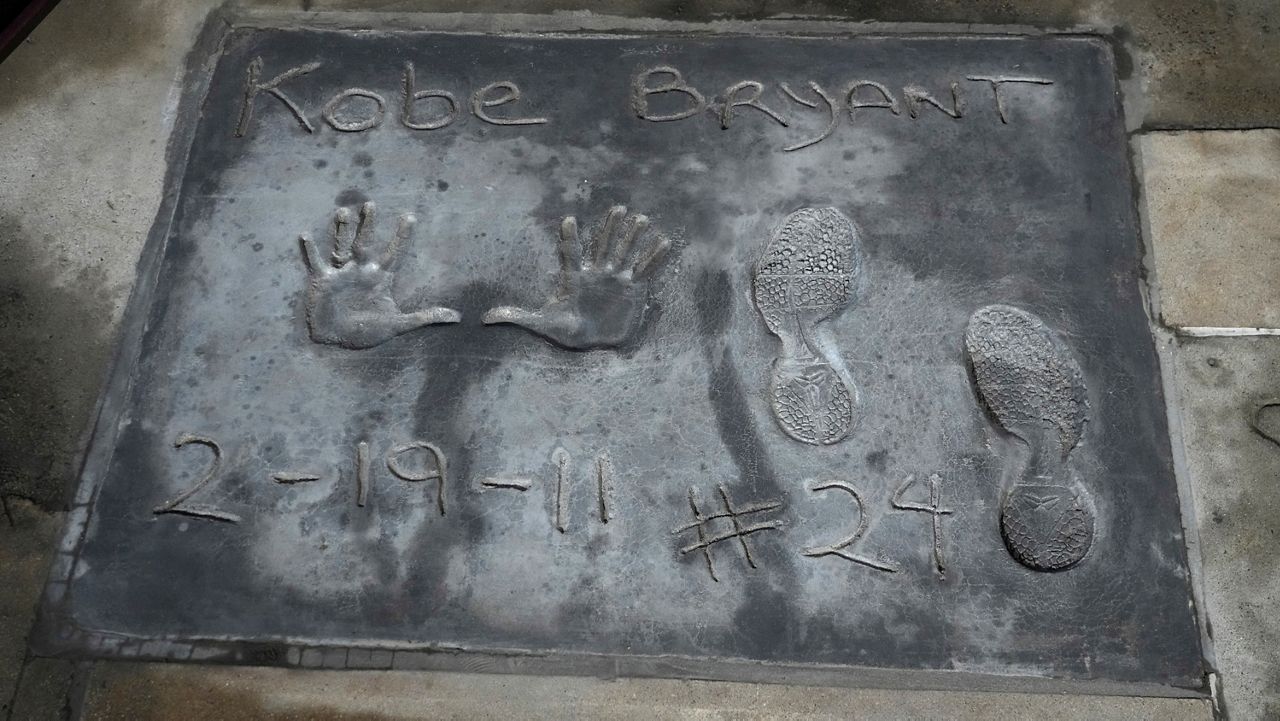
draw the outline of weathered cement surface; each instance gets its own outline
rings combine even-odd
[[[95,404],[120,314],[133,282],[138,253],[158,207],[164,169],[164,159],[179,68],[210,5],[203,2],[68,2],[57,9],[0,67],[0,143],[5,159],[0,165],[0,349],[0,495],[6,496],[15,524],[1,518],[0,577],[5,618],[0,624],[0,697],[6,718],[66,719],[71,707],[66,663],[30,662],[16,690],[28,630],[61,516],[21,505],[25,497],[48,509],[62,508],[75,475],[75,455]]]
[[[86,721],[158,721],[175,718],[197,721],[264,719],[275,721],[341,719],[465,719],[488,718],[563,719],[872,719],[887,721],[1014,719],[1197,721],[1212,718],[1207,701],[1016,694],[918,692],[766,686],[713,682],[622,679],[610,681],[572,677],[493,677],[453,673],[421,674],[402,672],[332,672],[118,663],[100,666],[90,679]]]
[[[62,506],[75,471],[74,458],[97,397],[120,313],[132,285],[138,253],[158,206],[176,74],[206,8],[158,1],[60,7],[0,68],[0,143],[5,159],[0,168],[0,345],[5,349],[0,362],[0,493],[32,499],[48,509]]]
[[[0,67],[0,144],[6,156],[0,167],[0,282],[5,294],[0,335],[5,347],[24,350],[0,358],[4,445],[16,433],[26,437],[14,445],[47,459],[7,460],[2,489],[58,506],[71,479],[69,452],[88,420],[119,311],[133,278],[133,265],[158,203],[171,97],[182,58],[204,13],[215,3],[204,0],[64,0],[27,42]],[[855,6],[883,19],[1050,23],[1096,22],[1101,27],[1117,26],[1141,49],[1133,55],[1134,78],[1149,78],[1148,110],[1129,108],[1150,126],[1275,126],[1280,115],[1280,65],[1264,60],[1275,55],[1278,6],[1269,0],[1242,3],[1144,0],[1091,3],[993,2],[869,3]],[[731,6],[744,13],[762,13],[759,3],[611,3],[592,3],[600,11],[695,19]],[[450,5],[440,2],[367,3],[392,10],[439,9],[552,9],[560,4],[459,2]],[[957,694],[940,694],[931,713],[946,717],[968,707]],[[798,3],[780,11],[832,13],[830,4]],[[1079,700],[1055,697],[1049,710],[1069,711]],[[1148,702],[1149,718],[1166,716],[1167,702]],[[290,8],[320,7],[318,2],[259,4]],[[908,703],[914,694],[898,694],[891,703]],[[1221,636],[1229,625],[1219,620],[1214,629]],[[10,584],[10,564],[2,565],[5,582]],[[49,430],[30,434],[29,425]]]
[[[34,657],[29,659],[23,671],[22,679],[13,697],[10,718],[15,720],[36,719],[50,719],[69,720],[76,719],[75,710],[83,694],[72,690],[77,681],[77,662],[64,659]]]
[[[403,643],[501,653],[506,649],[692,659],[676,676],[745,678],[705,664],[722,659],[1203,686],[1158,374],[1138,284],[1138,243],[1109,47],[1089,38],[631,38],[369,34],[288,29],[234,29],[214,74],[192,148],[154,293],[129,319],[147,330],[113,380],[119,415],[104,416],[84,477],[99,481],[65,598],[49,616],[87,634],[74,649],[133,655],[113,638],[290,640],[322,646]],[[786,214],[803,205],[836,206],[856,218],[866,236],[855,251],[867,276],[851,308],[806,335],[859,387],[858,427],[845,442],[817,449],[782,435],[761,387],[780,353],[757,312],[787,348],[786,299],[760,294],[788,277],[756,269],[761,252],[792,273],[816,272],[790,237],[761,247]],[[593,218],[620,202],[651,215],[652,234],[635,239],[638,253],[664,233],[680,248],[656,272],[647,333],[616,348],[587,353],[476,320],[503,302],[537,308],[549,292],[545,273],[505,274],[497,268],[554,269],[555,229],[565,215]],[[686,107],[631,97],[638,62],[682,68],[708,94],[746,78],[837,87],[866,76],[896,87],[944,88],[955,79],[1016,71],[1045,81],[1005,95],[1006,121],[986,91],[956,90],[969,104],[962,118],[908,105],[791,152],[828,118],[779,104],[800,132],[765,118],[696,116],[664,124],[638,119],[632,102],[654,102],[652,115]],[[265,95],[246,122],[244,69],[262,64],[265,78],[312,60],[322,63],[286,91],[312,113],[343,87],[398,94],[403,61],[412,58],[437,88],[516,80],[526,96],[510,113],[551,119],[505,128],[465,118],[438,132],[414,133],[393,120],[355,133],[303,126]],[[344,337],[337,314],[358,304],[350,263],[330,269],[314,248],[310,289],[295,234],[305,229],[325,251],[332,208],[377,199],[394,217],[361,225],[379,241],[398,212],[416,212],[423,228],[397,268],[405,311],[436,304],[460,311],[461,322],[400,335]],[[1074,501],[1041,498],[1078,477],[1088,526],[1071,570],[1044,574],[1015,562],[996,533],[1003,508],[1025,534],[1037,517],[1001,494],[1061,509]],[[995,302],[1031,310],[1067,339],[1031,363],[1003,344],[1007,312],[971,328],[966,348],[986,347],[978,391],[1010,431],[1063,463],[1029,468],[1022,443],[996,433],[972,389],[959,339],[972,312]],[[413,440],[435,444],[448,479],[410,485],[392,476],[390,446]],[[211,462],[209,447],[175,452],[174,439],[193,432],[217,444],[215,478],[186,503],[225,516],[155,515]],[[950,517],[935,530],[896,500],[906,478],[935,475]],[[850,534],[850,498],[830,499],[808,478],[847,482],[868,534],[842,558],[804,550]],[[730,523],[689,524],[693,493],[703,508],[774,504]],[[733,534],[739,523],[772,531],[691,555],[702,535]],[[1052,372],[1026,380],[1025,366],[1079,363],[1065,392]],[[614,468],[607,493],[577,470],[606,455]],[[485,491],[484,477],[532,477],[528,493]],[[1038,428],[1043,412],[1072,427],[1043,447]],[[350,467],[359,442],[378,459],[360,482]],[[561,488],[549,466],[561,446],[575,459]],[[313,304],[327,292],[348,294],[328,322]],[[273,474],[294,470],[318,474],[307,484],[271,484]],[[802,386],[788,402],[797,422],[811,423]],[[623,293],[608,291],[590,308],[609,310]],[[846,306],[823,286],[806,297]],[[608,334],[624,321],[610,316],[592,321]]]
[[[1280,219],[1280,130],[1267,129],[1236,132],[1163,132],[1143,134],[1136,139],[1144,175],[1143,193],[1159,289],[1159,313],[1164,323],[1176,327],[1280,327]]]
[[[1175,351],[1175,367],[1187,457],[1203,560],[1203,575],[1210,632],[1219,668],[1223,670],[1225,706],[1232,719],[1280,718],[1280,557],[1276,552],[1280,541],[1280,406],[1263,411],[1254,429],[1250,423],[1259,404],[1280,401],[1280,339],[1270,338],[1184,339]]]
[[[61,514],[48,514],[26,500],[10,498],[4,500],[0,515],[0,573],[3,577],[0,583],[0,714],[8,713],[15,691],[15,686],[27,654],[27,641],[39,596],[39,589],[46,575],[56,536],[63,518]]]

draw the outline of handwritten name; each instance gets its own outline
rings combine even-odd
[[[960,121],[977,99],[990,105],[1001,124],[1009,124],[1014,116],[1009,86],[1047,87],[1054,84],[1050,79],[1028,76],[970,74],[949,82],[945,91],[931,91],[915,84],[895,89],[873,79],[856,79],[834,88],[809,80],[798,91],[785,81],[777,84],[777,99],[766,100],[766,84],[756,80],[742,80],[728,85],[712,98],[685,78],[683,71],[671,65],[660,65],[634,74],[627,101],[632,115],[640,121],[659,123],[712,120],[724,131],[742,122],[738,118],[751,114],[790,129],[802,113],[822,112],[826,123],[816,135],[795,140],[782,148],[788,153],[815,145],[833,134],[844,116],[856,123],[861,115],[877,111],[914,120],[929,112]],[[303,132],[314,133],[320,120],[339,132],[358,133],[384,126],[393,103],[400,125],[411,131],[434,131],[450,126],[467,112],[486,124],[498,126],[536,126],[551,123],[553,118],[521,112],[524,90],[512,80],[497,80],[472,91],[465,106],[448,88],[420,88],[413,62],[404,63],[398,95],[359,87],[339,89],[317,112],[305,110],[289,95],[291,84],[322,67],[320,62],[298,65],[266,79],[261,56],[249,64],[234,136],[243,138],[251,127],[256,107],[268,97],[285,106]]]

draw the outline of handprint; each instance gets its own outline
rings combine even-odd
[[[616,347],[628,341],[639,329],[647,306],[649,286],[653,275],[671,246],[670,239],[659,237],[646,252],[633,251],[636,240],[645,233],[649,222],[646,216],[638,214],[625,223],[626,207],[616,206],[611,208],[585,259],[575,216],[565,217],[561,225],[559,245],[560,267],[558,288],[545,305],[537,310],[506,306],[492,308],[482,317],[485,324],[514,324],[525,328],[565,348],[576,350]]]
[[[457,322],[462,318],[456,310],[434,307],[411,313],[401,312],[392,296],[394,269],[404,252],[416,220],[412,214],[402,215],[393,238],[379,257],[375,257],[371,242],[376,207],[372,201],[361,206],[359,220],[354,231],[349,233],[350,213],[346,207],[336,210],[332,230],[333,251],[327,263],[307,234],[299,237],[310,280],[306,300],[307,320],[311,338],[314,342],[354,349],[371,348],[406,332],[428,325]]]

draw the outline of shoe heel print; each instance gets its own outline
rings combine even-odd
[[[780,339],[783,351],[773,364],[769,395],[774,416],[782,430],[794,440],[814,445],[830,445],[846,438],[853,426],[857,392],[851,381],[837,372],[835,360],[824,356],[815,336],[817,326],[853,301],[855,279],[861,267],[860,242],[852,222],[835,208],[802,208],[789,215],[774,233],[756,266],[753,278],[754,300],[768,330]]]
[[[1065,570],[1082,560],[1093,543],[1095,524],[1093,505],[1086,491],[1071,478],[1067,464],[1070,452],[1079,444],[1089,412],[1083,374],[1069,351],[1038,317],[1011,306],[993,305],[979,309],[970,317],[964,340],[979,396],[1001,427],[1026,442],[1032,457],[1021,479],[1004,495],[1000,513],[1001,534],[1011,555],[1024,566],[1041,571]]]
[[[1017,484],[1008,493],[1001,507],[1001,532],[1010,554],[1022,564],[1037,570],[1050,571],[1067,569],[1082,560],[1091,546],[1094,533],[1094,518],[1083,492],[1062,485]]]
[[[774,413],[780,425],[789,436],[806,443],[827,445],[837,442],[848,434],[852,425],[853,398],[851,392],[830,365],[820,360],[810,361],[780,358],[775,361],[771,378],[770,397]]]

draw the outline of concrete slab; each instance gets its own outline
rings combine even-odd
[[[144,277],[79,496],[94,501],[82,527],[69,527],[76,562],[66,603],[49,605],[62,648],[105,653],[100,637],[443,649],[608,665],[612,674],[761,680],[781,665],[828,665],[833,678],[868,668],[1203,687],[1160,385],[1139,286],[1139,243],[1106,43],[1080,37],[882,36],[862,39],[663,34],[659,39],[575,35],[467,35],[313,28],[304,14],[282,17],[279,30],[238,17],[195,58],[184,118],[200,117],[172,215],[161,214],[146,252],[160,269]],[[615,203],[648,213],[633,244],[636,263],[663,241],[673,249],[650,273],[564,269],[567,286],[547,306],[562,218],[581,218],[584,237]],[[523,93],[518,109],[493,118],[477,98],[432,129],[397,111],[351,121],[364,108],[346,99],[358,92],[370,108],[398,95],[403,81],[420,97],[427,86],[461,94],[496,77]],[[318,248],[341,255],[341,232],[387,237],[371,212],[415,213],[424,230],[405,240],[395,275],[352,258],[327,263]],[[835,123],[854,103],[813,117],[810,106],[785,102],[784,84],[839,88],[866,77],[854,128]],[[770,89],[746,118],[723,100],[715,115],[701,98]],[[245,94],[246,70],[265,79],[292,69],[281,98]],[[844,538],[852,500],[867,542],[811,551],[822,537]],[[964,113],[911,98],[948,85]],[[989,80],[1017,70],[1019,87],[997,104]],[[428,305],[450,308],[444,326],[399,313]],[[692,102],[655,90],[686,70]],[[528,478],[528,493],[486,490],[488,479]],[[124,644],[130,656],[173,657],[171,646]],[[763,670],[725,668],[732,659],[777,664]],[[432,83],[418,88],[405,64],[412,60]],[[945,498],[946,522],[920,523]],[[277,480],[283,472],[309,472],[309,480]]]
[[[182,57],[202,16],[217,0],[64,0],[28,43],[0,67],[0,143],[6,158],[0,169],[0,286],[4,291],[0,344],[25,351],[0,360],[0,443],[39,456],[34,459],[4,453],[3,487],[60,506],[76,437],[87,422],[141,242],[158,206],[168,109]],[[1224,5],[1193,0],[1107,0],[1103,2],[947,2],[769,3],[770,12],[845,13],[852,19],[965,22],[1013,22],[1112,27],[1131,42],[1130,89],[1148,88],[1146,100],[1129,94],[1131,123],[1155,126],[1251,126],[1280,124],[1280,64],[1273,63],[1280,6],[1271,0],[1251,0]],[[732,0],[720,3],[618,2],[591,3],[599,11],[700,20],[724,11],[750,17],[765,5]],[[397,10],[427,9],[548,11],[572,6],[561,2],[374,2],[365,3]],[[1118,699],[1096,699],[1093,717],[1162,718],[1175,703],[1207,712],[1204,703],[1161,701],[1145,716]],[[1054,704],[1010,717],[1049,716],[1077,708],[1076,698],[1034,697]],[[919,716],[949,717],[961,705],[954,694],[938,694],[936,710]],[[1251,716],[1229,689],[1229,702],[1239,718],[1264,718],[1265,707],[1257,707]],[[188,705],[211,715],[216,708],[193,698],[192,686],[178,686]],[[894,694],[884,705],[914,708],[913,694]],[[318,0],[261,4],[306,9],[320,6]],[[1245,690],[1262,677],[1253,671],[1239,682]],[[94,131],[109,137],[109,142],[85,143]],[[1230,689],[1234,669],[1222,666]],[[0,564],[6,583],[11,565]]]
[[[1182,426],[1202,554],[1205,601],[1218,668],[1222,669],[1225,707],[1231,719],[1280,719],[1280,538],[1280,441],[1280,408],[1270,406],[1257,417],[1257,430],[1252,425],[1258,406],[1280,398],[1280,339],[1271,338],[1185,339],[1175,352],[1175,373],[1180,396]]]
[[[1280,129],[1242,131],[1164,132],[1137,136],[1144,182],[1145,209],[1159,292],[1159,313],[1164,323],[1179,328],[1280,328],[1280,197]]]
[[[51,514],[24,500],[0,496],[3,506],[0,510],[0,644],[0,714],[5,713],[11,704],[27,653],[28,634],[54,549],[54,541],[62,520],[61,514]]]
[[[90,677],[83,718],[87,721],[156,721],[178,718],[193,721],[328,719],[635,719],[876,719],[881,721],[943,719],[958,721],[1001,718],[1021,719],[1206,721],[1212,717],[1208,701],[1116,697],[892,691],[768,686],[700,681],[622,680],[609,681],[576,677],[491,676],[478,674],[345,671],[341,672],[146,664],[101,663]]]
[[[0,177],[0,347],[23,351],[0,353],[0,493],[27,497],[50,509],[65,503],[81,438],[94,407],[119,318],[130,289],[140,248],[158,207],[177,74],[208,4],[156,2],[70,3],[60,7],[0,66],[0,146],[5,152]]]
[[[72,692],[76,678],[76,663],[67,659],[31,658],[24,669],[21,681],[13,699],[9,718],[16,720],[47,720],[70,721],[75,718],[74,707],[79,700]]]

